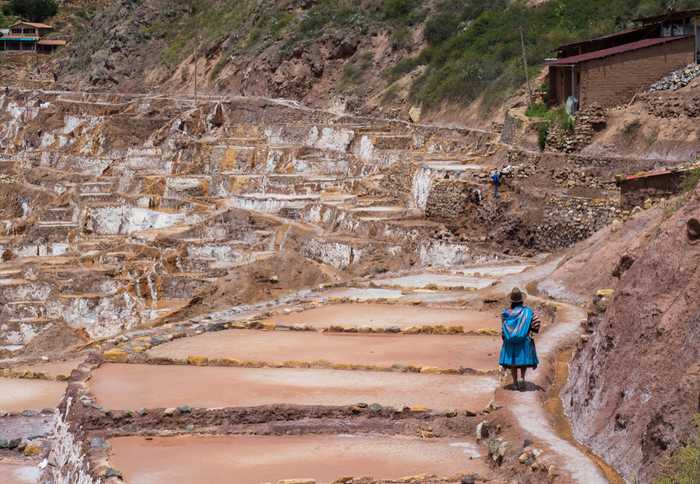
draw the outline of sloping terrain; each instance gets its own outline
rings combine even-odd
[[[651,482],[662,470],[669,456],[681,446],[689,443],[695,432],[693,417],[698,411],[698,396],[700,392],[700,332],[698,288],[700,284],[698,269],[700,250],[698,245],[697,220],[700,215],[700,190],[696,190],[682,208],[672,212],[679,201],[668,202],[667,206],[642,213],[623,225],[605,229],[578,245],[572,256],[555,271],[551,279],[539,285],[550,294],[579,300],[590,297],[597,289],[614,288],[614,296],[601,294],[590,312],[587,326],[590,334],[582,340],[571,364],[569,381],[561,397],[572,422],[574,435],[616,468],[627,481]]]
[[[697,120],[700,115],[700,79],[696,79],[688,85],[675,91],[641,92],[629,106],[623,106],[608,110],[607,127],[593,138],[592,143],[583,149],[583,153],[590,155],[609,153],[615,153],[622,156],[679,161],[695,160],[698,156],[700,135]]]

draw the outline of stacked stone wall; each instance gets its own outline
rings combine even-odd
[[[464,215],[469,210],[469,206],[479,201],[481,193],[478,187],[471,182],[460,180],[442,180],[434,183],[429,193],[426,205],[426,217],[436,219],[455,219]]]
[[[536,226],[534,236],[536,245],[540,250],[553,251],[571,246],[580,241],[586,239],[621,215],[619,204],[615,201],[603,199],[593,199],[574,197],[558,197],[548,199],[545,205],[542,222]]]

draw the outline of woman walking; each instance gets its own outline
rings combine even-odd
[[[522,392],[525,388],[525,376],[528,368],[536,369],[538,365],[538,360],[534,341],[530,333],[538,333],[540,329],[540,322],[532,309],[524,305],[525,294],[515,287],[510,294],[510,307],[502,312],[502,336],[503,344],[500,352],[499,363],[504,369],[510,369],[514,387]],[[518,381],[518,370],[520,370],[521,379]]]

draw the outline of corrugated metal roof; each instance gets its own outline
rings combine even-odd
[[[558,49],[569,48],[579,46],[598,41],[612,39],[630,34],[630,33],[641,32],[647,29],[646,25],[645,27],[641,27],[631,28],[609,34],[596,37],[584,40],[559,45]]]
[[[14,27],[20,25],[27,25],[35,28],[42,29],[52,29],[53,27],[49,25],[42,23],[20,21],[15,23],[10,27]]]
[[[618,177],[618,183],[629,181],[633,181],[641,179],[651,178],[659,176],[672,175],[670,174],[679,175],[688,174],[697,170],[700,169],[699,165],[682,168],[670,168],[665,169],[663,168],[631,175],[623,175]]]
[[[700,15],[700,9],[690,9],[692,10],[676,11],[668,11],[662,14],[654,16],[637,18],[633,20],[634,22],[645,23],[647,24],[666,21],[681,20]]]
[[[677,36],[675,37],[651,38],[629,43],[614,47],[559,59],[548,63],[549,66],[573,65],[597,59],[605,58],[623,53],[642,49],[675,41],[686,39],[691,36]]]

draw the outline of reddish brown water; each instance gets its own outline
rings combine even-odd
[[[146,365],[106,364],[94,372],[90,384],[99,404],[111,409],[165,408],[186,404],[196,407],[241,407],[276,404],[319,405],[349,405],[361,402],[376,403],[397,408],[415,405],[423,405],[435,410],[463,409],[482,410],[492,398],[498,382],[494,377],[413,374],[381,372],[319,370],[313,369],[264,369]]]
[[[189,484],[194,483],[221,484],[255,484],[295,478],[313,478],[319,482],[331,482],[343,476],[369,476],[386,479],[395,479],[421,473],[430,473],[448,477],[459,474],[476,473],[486,476],[490,472],[478,458],[470,459],[478,450],[473,444],[439,439],[427,440],[397,437],[347,436],[309,436],[274,437],[258,436],[196,437],[191,436],[155,438],[149,441],[139,437],[125,437],[112,439],[111,464],[122,471],[129,484]]]
[[[296,313],[274,316],[269,321],[284,325],[304,324],[319,328],[324,328],[334,325],[353,327],[369,326],[374,327],[382,327],[397,326],[403,328],[414,326],[430,325],[463,326],[465,330],[476,330],[482,328],[491,328],[498,329],[500,325],[499,315],[495,312],[483,312],[467,309],[456,309],[434,308],[410,305],[399,305],[353,303],[355,304],[332,304]]]
[[[373,335],[296,332],[231,330],[214,333],[207,333],[196,337],[179,339],[157,347],[148,353],[153,356],[185,359],[189,355],[205,356],[209,358],[228,358],[279,363],[291,360],[312,361],[322,360],[338,363],[376,365],[386,367],[396,364],[450,368],[468,367],[478,369],[496,369],[500,340],[494,337],[480,336],[404,335],[377,334]]]
[[[40,380],[32,380],[5,378],[0,378],[0,410],[11,412],[17,412],[25,410],[40,410],[46,408],[51,408],[57,406],[64,394],[66,387],[66,383]]]

